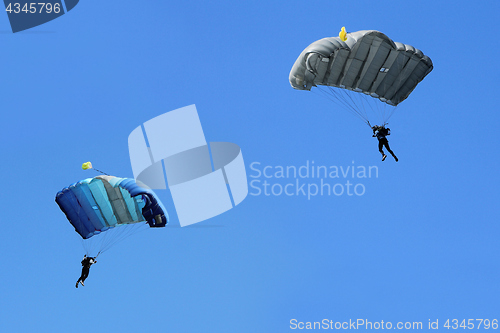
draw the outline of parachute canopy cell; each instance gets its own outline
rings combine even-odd
[[[393,41],[383,33],[373,30],[365,30],[345,34],[345,42],[339,37],[331,37],[318,40],[307,47],[300,55],[293,66],[289,76],[289,81],[293,88],[301,90],[311,90],[311,87],[319,85],[336,87],[366,94],[379,99],[387,104],[395,106],[406,99],[424,77],[432,71],[433,67],[431,59],[420,51],[412,46]]]
[[[168,214],[162,204],[153,191],[140,187],[133,179],[121,178],[110,176],[97,176],[99,177],[85,179],[69,186],[57,193],[55,200],[77,232],[84,240],[112,228],[135,223],[146,222],[152,227],[164,227],[168,222]]]

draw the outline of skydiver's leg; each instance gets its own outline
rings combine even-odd
[[[384,161],[385,160],[386,156],[383,150],[384,143],[383,140],[379,140],[379,151],[382,155],[382,161]]]
[[[82,272],[80,277],[79,278],[76,283],[76,288],[78,288],[78,284],[81,283],[82,283],[83,286],[83,281],[85,280],[87,276],[85,274],[85,268],[82,268]],[[87,274],[88,276],[88,273]]]
[[[83,287],[85,279],[88,277],[89,272],[89,268],[84,267],[83,269],[82,267],[82,273],[80,278],[79,281],[82,285]]]
[[[390,149],[387,139],[384,144],[388,152],[393,156],[397,163],[398,159],[391,149]]]
[[[82,282],[83,281],[85,281],[89,274],[89,269],[86,269],[83,274]]]
[[[383,149],[384,144],[383,140],[379,140],[378,149],[379,147],[379,152],[383,155],[385,155]]]

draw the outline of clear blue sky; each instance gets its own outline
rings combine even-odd
[[[289,332],[292,318],[302,322],[328,320],[335,322],[364,319],[374,322],[423,322],[439,320],[440,330],[447,319],[500,319],[499,218],[498,82],[500,47],[497,38],[499,1],[205,1],[83,1],[69,13],[49,23],[12,35],[6,14],[0,15],[1,67],[0,107],[3,123],[1,134],[1,207],[0,332]],[[261,166],[303,166],[306,162],[327,166],[377,166],[378,177],[329,179],[333,183],[362,183],[364,195],[318,196],[255,195],[255,189],[236,209],[191,227],[181,229],[168,190],[157,192],[173,218],[164,230],[147,230],[121,242],[99,258],[83,288],[75,289],[84,250],[78,237],[54,201],[55,193],[69,184],[97,173],[80,169],[81,162],[92,161],[97,168],[119,177],[133,177],[126,144],[129,132],[155,116],[195,103],[208,141],[232,141],[241,147],[250,182],[257,173],[249,167],[256,161]],[[317,94],[291,89],[287,74],[300,52],[314,40],[337,35],[343,25],[349,31],[376,29],[397,41],[415,46],[431,57],[435,68],[392,116],[390,142],[401,161],[380,161],[376,140],[364,123]],[[267,182],[284,186],[297,180],[270,178]],[[310,184],[320,179],[305,179]]]

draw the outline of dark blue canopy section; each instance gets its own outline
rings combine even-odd
[[[65,0],[66,8],[67,12],[68,12],[72,9],[78,4],[79,0]]]

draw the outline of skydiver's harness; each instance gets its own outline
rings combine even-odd
[[[388,123],[384,123],[384,125],[380,126],[376,126],[372,127],[372,128],[374,135],[372,136],[376,136],[378,140],[386,139],[386,135],[390,135],[390,130],[389,128],[385,128],[385,125]]]
[[[97,261],[95,260],[97,257],[97,256],[93,258],[92,257],[88,257],[84,258],[81,262],[82,266],[87,267],[89,267]]]

